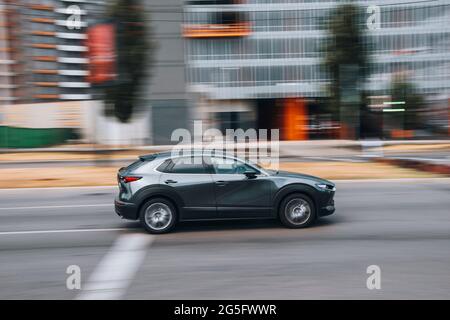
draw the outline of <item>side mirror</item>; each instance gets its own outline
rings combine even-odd
[[[249,179],[253,179],[256,178],[256,177],[258,173],[258,172],[251,170],[247,170],[242,173]]]

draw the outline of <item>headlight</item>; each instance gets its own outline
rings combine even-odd
[[[316,184],[316,186],[320,189],[330,191],[334,191],[337,189],[334,186],[325,184]]]

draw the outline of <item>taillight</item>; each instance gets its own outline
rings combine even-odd
[[[127,183],[136,181],[141,179],[143,177],[135,176],[124,176],[120,179],[125,183]]]

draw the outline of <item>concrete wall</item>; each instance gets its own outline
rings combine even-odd
[[[150,110],[146,109],[135,113],[129,123],[122,124],[116,118],[104,116],[103,101],[84,101],[62,102],[29,104],[1,106],[0,133],[0,148],[9,147],[22,147],[26,148],[48,146],[64,143],[68,139],[76,139],[86,143],[94,143],[109,145],[142,145],[149,144]]]
[[[149,109],[135,113],[132,118],[128,123],[120,123],[115,117],[105,117],[104,112],[103,101],[89,101],[90,103],[89,107],[83,109],[82,120],[80,130],[83,142],[90,143],[94,142],[98,144],[111,145],[116,145],[136,146],[149,144],[148,137],[150,122],[150,111]]]
[[[181,23],[183,16],[183,0],[144,0],[146,4],[146,8],[150,15],[150,19],[153,33],[153,38],[156,42],[157,47],[153,65],[150,71],[151,77],[143,89],[143,95],[146,107],[151,108],[150,131],[149,142],[153,144],[165,144],[170,143],[170,137],[172,130],[180,127],[187,128],[190,115],[190,105],[189,98],[186,92],[184,52],[184,40],[181,36]]]

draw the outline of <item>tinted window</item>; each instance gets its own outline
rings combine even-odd
[[[163,165],[165,169],[160,171],[171,173],[186,174],[203,174],[207,173],[206,169],[204,165],[201,157],[183,157],[181,158],[177,158],[172,160],[168,160],[168,163],[164,166],[164,162],[161,166],[161,168]]]
[[[257,172],[254,168],[248,165],[241,161],[229,158],[226,158],[212,157],[211,160],[214,170],[215,174],[242,174],[246,171],[250,171]]]
[[[170,159],[163,162],[163,163],[158,166],[156,170],[162,172],[166,173],[170,171],[167,171],[172,167],[173,163]]]
[[[136,161],[131,164],[124,169],[129,172],[130,172],[135,170],[142,166],[142,165],[146,162],[141,159],[140,159]]]

